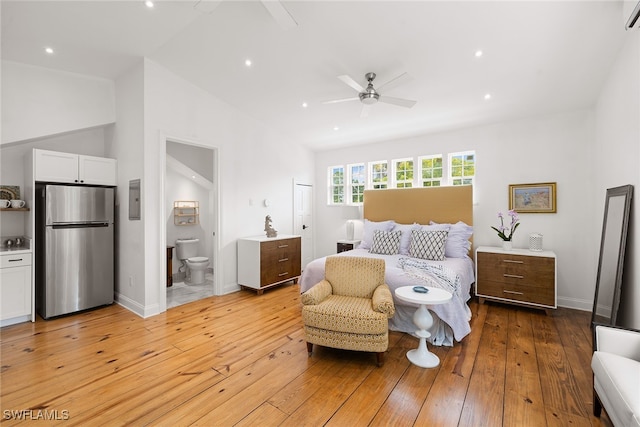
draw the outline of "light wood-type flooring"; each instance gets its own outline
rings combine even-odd
[[[302,325],[299,286],[291,284],[266,291],[262,296],[245,290],[221,297],[211,297],[171,309],[145,320],[117,305],[62,318],[10,326],[1,329],[1,395],[2,425],[129,426],[381,426],[610,426],[604,414],[602,421],[592,416],[591,337],[588,313],[566,309],[548,312],[491,303],[480,304],[472,300],[472,333],[453,347],[430,348],[442,359],[439,368],[421,369],[409,363],[404,353],[417,346],[417,339],[405,333],[392,332],[384,366],[377,368],[375,355],[317,347],[312,357],[307,354]]]

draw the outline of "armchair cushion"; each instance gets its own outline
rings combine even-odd
[[[384,334],[388,329],[387,317],[385,313],[374,311],[370,299],[337,295],[330,295],[321,304],[315,305],[305,305],[303,312],[303,320],[305,325],[317,328],[339,332],[362,334]]]

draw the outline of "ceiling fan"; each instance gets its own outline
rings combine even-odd
[[[373,81],[376,77],[375,73],[371,72],[364,74],[368,83],[366,88],[363,87],[348,75],[337,76],[340,80],[357,91],[359,96],[333,100],[322,102],[328,104],[350,101],[360,100],[363,105],[360,116],[365,118],[368,114],[370,107],[378,102],[383,102],[407,108],[413,107],[416,103],[416,101],[399,98],[384,96],[379,93],[383,88],[389,89],[407,81],[410,77],[406,72],[398,76],[379,86],[377,90],[373,87]]]

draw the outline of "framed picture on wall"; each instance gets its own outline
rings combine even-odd
[[[556,183],[538,183],[534,184],[509,184],[509,209],[514,210],[519,213],[556,213]]]

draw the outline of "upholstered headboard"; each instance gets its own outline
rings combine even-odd
[[[454,223],[462,221],[469,225],[473,225],[473,202],[471,186],[451,186],[447,187],[413,188],[402,189],[364,190],[363,217],[371,221],[382,221],[392,219],[399,223],[406,224],[417,223],[427,225],[431,221],[439,223]]]

